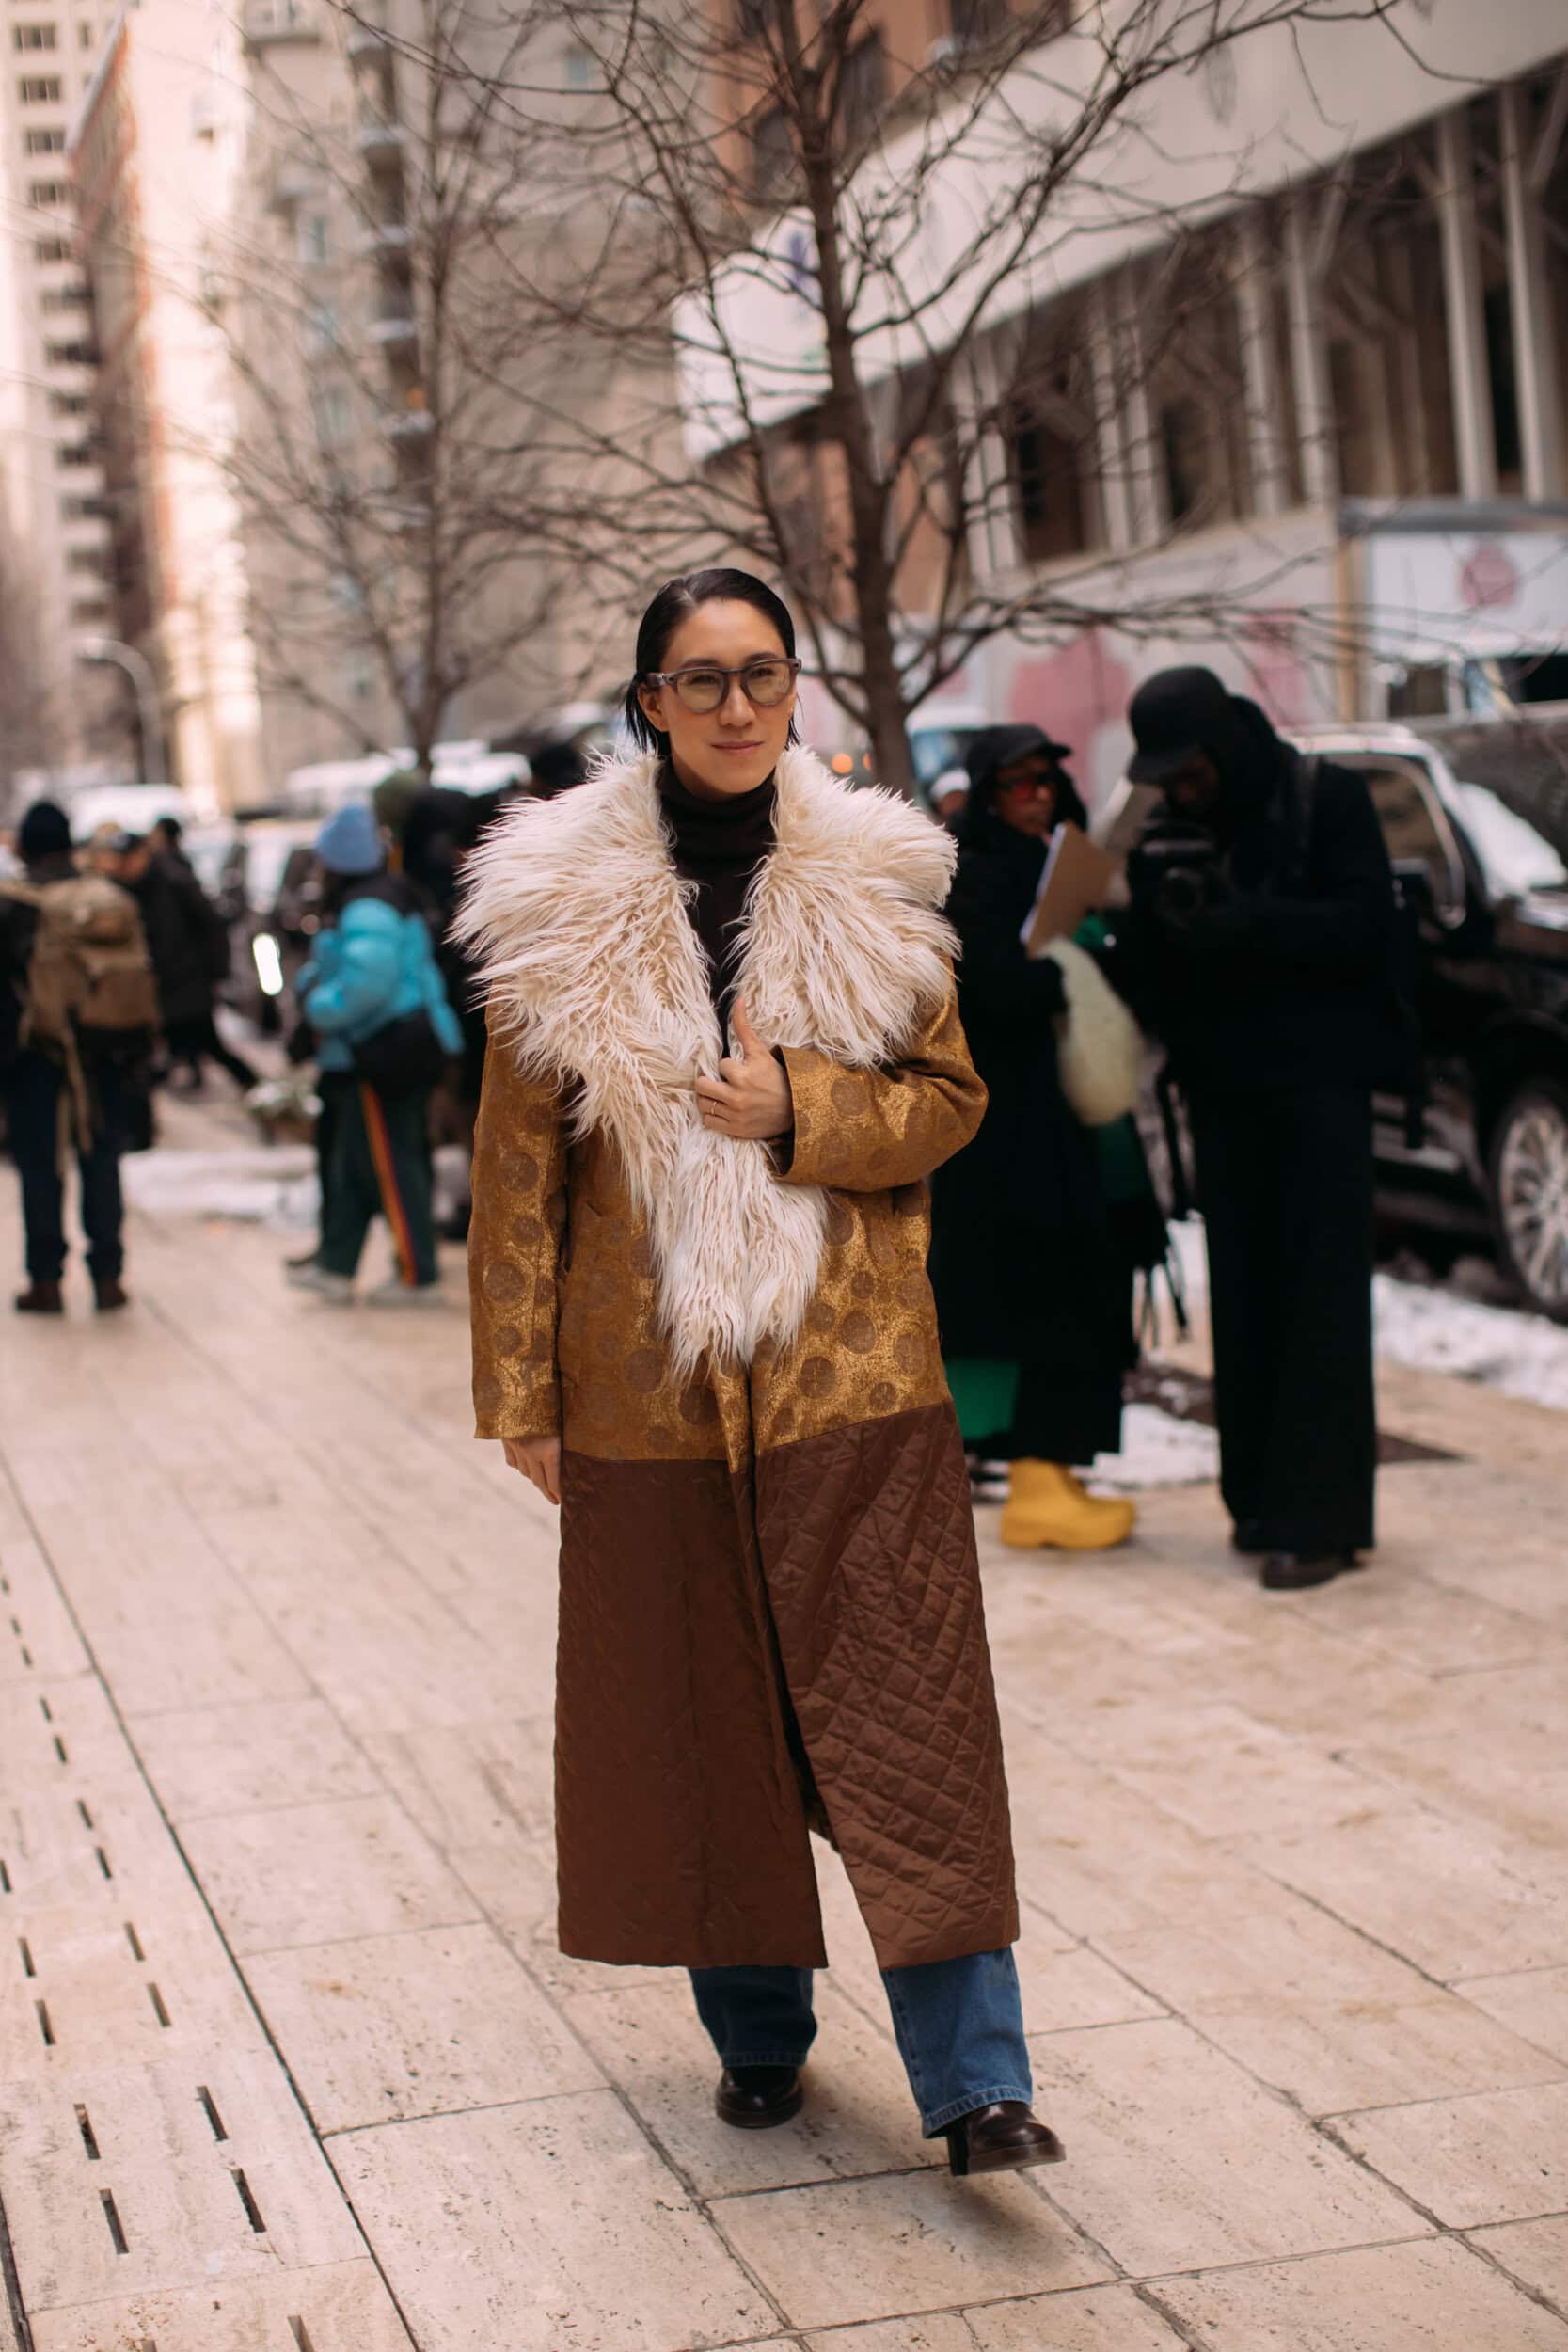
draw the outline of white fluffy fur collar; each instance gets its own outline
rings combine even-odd
[[[483,961],[493,1033],[509,1040],[529,1074],[575,1083],[577,1133],[603,1130],[614,1140],[650,1232],[673,1363],[684,1376],[704,1359],[748,1361],[767,1335],[785,1343],[798,1333],[817,1279],[828,1205],[819,1189],[781,1184],[765,1149],[704,1130],[691,1089],[724,1051],[702,949],[688,916],[660,815],[654,756],[609,761],[584,785],[551,802],[522,802],[490,832],[472,861],[459,930]],[[759,1034],[769,1045],[815,1048],[853,1068],[896,1059],[947,993],[954,942],[942,914],[956,851],[947,834],[892,794],[844,787],[809,752],[789,750],[777,768],[776,841],[749,898],[737,988]]]

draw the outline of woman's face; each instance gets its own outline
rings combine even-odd
[[[1056,819],[1057,793],[1056,771],[1052,762],[1040,755],[1031,755],[999,770],[993,802],[996,813],[1013,829],[1037,837],[1045,837],[1053,831]]]
[[[753,702],[740,675],[725,676],[716,708],[693,712],[673,685],[639,687],[639,700],[647,718],[669,738],[672,760],[678,781],[701,797],[725,797],[752,791],[768,778],[786,744],[797,694],[792,677],[781,701]],[[663,673],[738,672],[752,664],[779,665],[787,658],[776,628],[749,602],[713,600],[690,614],[672,635],[659,667]],[[761,692],[780,684],[776,669],[759,671],[753,682]]]

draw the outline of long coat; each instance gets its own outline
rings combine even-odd
[[[956,1011],[944,923],[952,845],[919,814],[882,795],[849,792],[805,753],[789,752],[777,770],[776,839],[749,898],[738,983],[759,1034],[784,1055],[795,1101],[793,1140],[780,1149],[704,1131],[690,1089],[723,1050],[705,967],[668,850],[651,758],[611,765],[568,797],[517,806],[477,852],[462,928],[483,951],[492,1036],[477,1136],[471,1254],[477,1431],[483,1437],[562,1435],[563,1446],[557,1742],[561,1947],[582,1958],[641,1964],[824,1964],[809,1827],[824,1825],[842,1852],[882,1966],[927,1962],[1007,1945],[1018,1932],[1007,1804],[963,1455],[942,1367],[927,1267],[928,1174],[971,1136],[985,1107]]]
[[[1069,1108],[1058,1077],[1055,1025],[1066,1005],[1062,970],[1053,960],[1030,961],[1020,939],[1045,864],[1046,846],[989,817],[961,852],[950,909],[962,946],[959,1005],[974,1059],[990,1096],[988,1112],[976,1139],[942,1169],[934,1187],[936,1220],[931,1267],[946,1354],[1048,1366],[1060,1375],[1117,1375],[1132,1361],[1130,1264],[1113,1232],[1095,1141]]]

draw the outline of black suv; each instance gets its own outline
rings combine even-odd
[[[1295,732],[1299,747],[1359,771],[1368,780],[1406,901],[1417,909],[1419,941],[1418,1004],[1425,1057],[1425,1134],[1417,1141],[1401,1101],[1378,1099],[1379,1208],[1410,1222],[1494,1235],[1504,1264],[1532,1306],[1568,1324],[1568,869],[1553,846],[1486,787],[1460,782],[1434,747],[1402,727],[1369,725]],[[1122,784],[1095,829],[1119,850],[1130,846],[1154,796]]]

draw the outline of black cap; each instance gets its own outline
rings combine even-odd
[[[964,758],[972,787],[990,778],[1003,768],[1028,757],[1044,757],[1057,764],[1071,756],[1071,747],[1052,739],[1045,731],[1031,723],[996,724],[984,728],[971,740]]]
[[[35,863],[50,857],[69,854],[71,844],[71,824],[65,811],[56,803],[47,799],[40,799],[30,805],[22,818],[17,835],[18,850],[24,862]]]
[[[1231,729],[1231,696],[1220,678],[1208,668],[1194,666],[1168,669],[1155,674],[1137,690],[1130,706],[1129,721],[1138,748],[1126,771],[1131,782],[1159,787],[1197,754],[1227,742]]]

